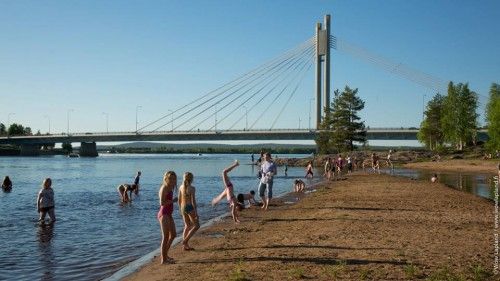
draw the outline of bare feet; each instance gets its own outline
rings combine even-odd
[[[174,264],[175,262],[175,260],[174,259],[170,257],[166,257],[166,259],[161,261],[160,264]]]
[[[195,249],[191,247],[188,245],[189,244],[183,242],[182,245],[183,243],[183,250],[186,251],[192,251]]]

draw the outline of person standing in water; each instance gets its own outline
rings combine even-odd
[[[44,223],[47,212],[49,216],[52,223],[56,221],[55,213],[54,209],[55,207],[54,192],[52,188],[51,189],[52,182],[50,178],[46,178],[42,183],[42,187],[38,194],[37,201],[37,209],[40,215],[39,222]]]
[[[195,196],[195,188],[192,184],[194,178],[192,173],[186,172],[184,175],[183,182],[179,189],[179,201],[180,209],[183,219],[184,223],[183,240],[183,249],[186,251],[195,250],[189,246],[189,241],[190,239],[200,227],[198,218],[196,201]]]
[[[136,185],[136,189],[137,189],[136,195],[137,195],[139,190],[140,185],[139,181],[140,182],[141,171],[138,171],[134,179],[134,185]]]
[[[162,234],[161,247],[160,263],[162,264],[175,263],[174,259],[168,256],[168,252],[173,241],[176,236],[176,229],[174,221],[172,216],[173,210],[173,204],[177,202],[177,198],[173,198],[173,192],[177,184],[177,178],[176,173],[172,171],[169,171],[164,174],[163,181],[162,185],[160,186],[159,193],[160,209],[157,215],[160,225]]]
[[[2,183],[2,189],[6,192],[10,192],[12,188],[12,182],[9,177],[10,176],[5,176],[5,177]]]

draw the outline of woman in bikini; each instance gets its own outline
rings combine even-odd
[[[172,215],[173,211],[173,203],[177,202],[177,198],[173,198],[173,192],[177,184],[177,177],[174,171],[169,171],[164,174],[163,181],[159,191],[160,209],[157,215],[161,228],[162,235],[161,248],[161,254],[160,263],[163,264],[174,263],[174,260],[168,256],[168,251],[173,241],[176,236],[176,230],[174,222]]]
[[[223,170],[222,177],[225,188],[223,192],[212,200],[212,205],[216,205],[219,202],[226,196],[227,200],[230,204],[232,217],[235,223],[239,223],[238,215],[237,210],[239,205],[234,194],[234,187],[230,180],[229,179],[228,173],[236,167],[239,166],[239,162],[236,159],[235,161],[232,165],[228,167]]]
[[[196,202],[195,195],[195,187],[191,185],[193,181],[193,174],[189,172],[184,173],[183,183],[179,189],[179,203],[184,223],[183,240],[183,249],[187,251],[195,250],[188,245],[190,239],[200,227],[198,219]]]

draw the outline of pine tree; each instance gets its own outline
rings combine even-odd
[[[325,117],[320,125],[323,130],[329,131],[321,133],[318,137],[317,142],[320,152],[345,151],[354,149],[354,142],[366,143],[366,131],[364,123],[358,115],[358,112],[364,108],[364,103],[357,95],[359,89],[350,89],[347,85],[343,92],[335,91],[333,100],[330,111],[325,114]]]
[[[490,88],[489,94],[489,99],[488,103],[486,107],[486,121],[488,129],[488,133],[489,139],[487,143],[487,148],[491,150],[491,151],[500,150],[500,84],[493,83]]]
[[[419,141],[425,144],[429,149],[433,150],[443,145],[444,141],[444,137],[442,123],[441,121],[443,113],[443,109],[445,98],[438,93],[428,103],[426,109],[424,113],[425,117],[420,127],[419,132],[417,136]]]

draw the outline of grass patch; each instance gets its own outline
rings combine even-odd
[[[295,268],[288,271],[288,275],[289,279],[301,279],[306,277],[304,269],[299,267],[300,268]]]
[[[243,269],[243,262],[244,261],[240,260],[231,273],[228,279],[228,281],[250,281],[245,272]]]
[[[445,267],[431,274],[426,280],[431,281],[465,281],[466,279],[463,275],[459,275],[456,273],[452,271],[447,267]]]
[[[339,261],[338,260],[337,264],[328,266],[324,268],[324,272],[326,275],[334,280],[335,280],[341,275],[344,273],[346,268],[347,262],[343,260]]]
[[[480,265],[476,264],[478,265],[472,265],[470,268],[470,270],[472,274],[472,280],[477,281],[481,281],[485,280],[493,274]]]
[[[360,280],[365,280],[369,278],[371,273],[372,272],[368,269],[361,269],[359,273],[360,277],[359,275]]]
[[[418,272],[418,268],[414,265],[412,264],[408,264],[403,267],[403,268],[405,275],[406,279],[412,280],[413,279],[417,276]]]

